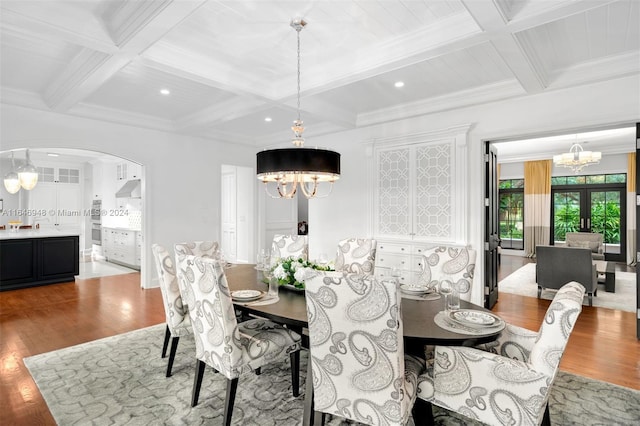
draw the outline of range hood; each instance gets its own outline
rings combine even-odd
[[[116,193],[116,198],[141,198],[141,179],[136,179],[134,180],[130,180],[125,183]]]

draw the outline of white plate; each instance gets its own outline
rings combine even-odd
[[[450,313],[450,317],[454,320],[462,324],[490,327],[495,325],[501,321],[500,318],[490,313],[476,310],[466,309],[462,309]]]
[[[252,290],[239,290],[231,292],[231,295],[234,300],[246,302],[256,300],[260,298],[264,295],[264,291]]]
[[[410,294],[423,294],[427,293],[431,291],[428,287],[406,284],[402,284],[401,283],[400,288],[403,292]]]

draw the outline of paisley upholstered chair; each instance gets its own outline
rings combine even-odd
[[[419,277],[419,281],[428,287],[437,288],[442,280],[449,280],[455,283],[462,300],[470,301],[475,267],[476,255],[475,250],[464,247],[439,246],[424,251],[420,263],[421,273]]]
[[[190,255],[185,255],[178,262],[178,279],[184,281],[183,286],[191,288],[187,301],[195,338],[197,359],[191,406],[197,405],[203,376],[206,365],[211,366],[227,378],[227,388],[223,422],[225,426],[230,424],[239,376],[244,373],[251,372],[269,363],[278,362],[290,357],[292,376],[292,390],[294,398],[299,395],[299,373],[300,335],[273,322],[263,319],[252,319],[241,323],[237,322],[229,289],[224,271],[218,260]]]
[[[374,273],[376,249],[376,239],[352,238],[339,241],[335,262],[335,270],[351,273],[366,274],[371,275]]]
[[[192,242],[188,242],[178,243],[174,245],[175,254],[178,258],[185,255],[189,255],[212,258],[218,258],[220,251],[218,242],[214,241],[194,241]]]
[[[324,412],[371,425],[403,425],[407,422],[416,397],[416,380],[424,365],[424,360],[404,354],[403,329],[399,291],[394,281],[379,282],[372,276],[334,272],[321,272],[306,281],[307,312],[309,321],[310,361],[313,377],[313,393],[314,411],[324,419]]]
[[[175,265],[172,257],[162,245],[157,244],[153,244],[152,248],[162,296],[166,319],[166,327],[161,358],[165,358],[169,340],[171,340],[171,348],[166,371],[166,377],[170,377],[173,364],[180,336],[192,334],[192,330],[187,308],[183,303],[176,276]]]
[[[272,243],[271,258],[271,262],[275,262],[279,258],[293,257],[296,258],[308,259],[308,244],[306,236],[296,235],[284,235],[276,234],[273,239]]]
[[[220,254],[220,251],[218,242],[212,241],[194,241],[190,242],[185,242],[174,244],[174,251],[177,265],[185,256],[189,255],[210,258],[219,258]],[[184,299],[188,299],[185,295],[192,290],[191,289],[182,287],[182,282],[178,280],[179,287]],[[187,304],[183,299],[183,303]]]
[[[548,406],[549,396],[567,343],[581,310],[585,288],[577,282],[569,282],[558,291],[547,311],[539,331],[535,332],[509,324],[496,342],[476,348],[437,346],[432,354],[427,354],[427,372],[419,377],[418,406],[422,400],[491,425],[550,425]]]

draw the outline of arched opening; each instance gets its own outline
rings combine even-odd
[[[1,208],[0,225],[7,225],[11,221],[19,221],[38,235],[75,232],[79,235],[80,274],[75,277],[83,279],[141,271],[144,260],[145,252],[142,242],[144,226],[144,168],[142,164],[115,155],[91,150],[47,147],[29,149],[31,161],[38,171],[38,184],[29,191],[22,189],[11,195],[3,185],[0,189]],[[12,150],[0,152],[0,161],[3,177],[13,169],[25,162],[26,148],[17,148]],[[11,159],[12,153],[15,159],[13,165]]]

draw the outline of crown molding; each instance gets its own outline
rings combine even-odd
[[[580,85],[605,80],[636,74],[640,74],[640,52],[634,51],[625,54],[603,58],[556,70],[551,73],[549,88],[556,89]]]
[[[428,141],[433,141],[456,138],[459,136],[466,136],[473,126],[472,122],[426,132],[415,133],[406,135],[395,136],[380,138],[374,138],[364,142],[364,145],[369,146],[374,146],[393,145],[399,143],[409,144],[422,143]],[[466,144],[457,144],[461,146]]]
[[[109,122],[143,128],[168,132],[176,132],[172,122],[142,114],[130,112],[124,112],[120,110],[89,104],[80,103],[66,111],[67,114],[80,117],[95,119],[95,120]]]
[[[16,89],[9,88],[2,86],[4,87],[0,87],[0,102],[4,104],[24,107],[41,110],[49,110],[49,108],[40,94]]]
[[[57,3],[54,9],[45,9],[33,8],[26,2],[10,2],[11,8],[8,7],[6,1],[1,8],[3,31],[10,31],[13,35],[28,40],[62,40],[68,43],[107,53],[114,53],[118,50],[100,22],[96,17],[89,13]]]
[[[519,96],[526,95],[526,91],[522,87],[517,80],[508,80],[454,93],[449,95],[439,96],[375,111],[359,114],[357,122],[357,127],[361,127],[379,124],[386,122],[399,120],[427,114],[496,101]]]

